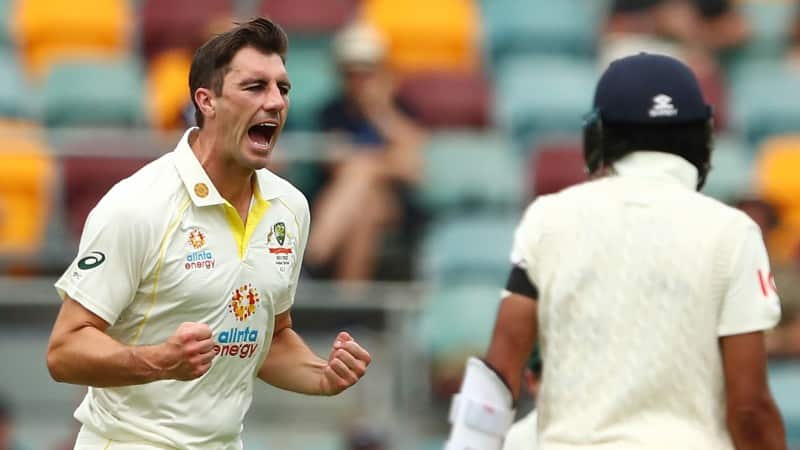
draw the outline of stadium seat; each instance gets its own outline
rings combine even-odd
[[[787,262],[796,257],[796,253],[800,248],[800,175],[800,135],[785,135],[771,138],[764,142],[760,149],[756,159],[755,170],[755,190],[759,196],[776,207],[779,215],[779,225],[770,235],[770,245],[771,255],[776,261]]]
[[[64,1],[42,0],[18,0],[13,14],[14,34],[22,52],[28,74],[37,78],[45,76],[53,64],[70,59],[90,56],[118,58],[126,54],[129,50],[132,31],[132,25],[135,21],[129,0],[78,0]]]
[[[420,346],[430,362],[431,380],[434,395],[438,398],[447,399],[458,390],[467,356],[484,354],[487,349],[498,307],[502,285],[494,285],[477,283],[449,284],[436,285],[424,300],[420,316],[419,329]]]
[[[182,114],[187,104],[191,101],[188,86],[188,79],[192,58],[192,54],[189,50],[176,48],[164,51],[155,56],[150,62],[148,68],[148,85],[147,108],[150,123],[161,129],[174,129],[183,125]]]
[[[471,71],[477,69],[480,53],[479,44],[480,18],[478,8],[471,0],[440,0],[433,2],[425,0],[412,0],[401,2],[394,0],[364,0],[362,8],[363,18],[374,26],[385,35],[390,44],[389,63],[396,71],[405,73],[418,71],[453,70]]]
[[[532,149],[529,166],[527,181],[527,200],[531,200],[537,196],[555,193],[565,188],[587,180],[582,149],[582,144],[578,138],[564,138],[541,142]]]
[[[485,213],[451,216],[433,223],[424,238],[421,249],[419,262],[417,266],[419,279],[446,284],[444,285],[479,281],[500,286],[504,283],[508,275],[509,259],[514,231],[522,212],[512,214],[495,214]]]
[[[0,0],[0,49],[10,48],[14,45],[11,27],[11,20],[13,1],[11,0]]]
[[[408,75],[403,81],[398,93],[417,115],[417,119],[424,125],[433,128],[459,128],[463,127],[484,128],[490,126],[491,87],[483,75],[479,72],[429,72]]]
[[[286,60],[287,70],[293,85],[298,88],[291,90],[289,114],[286,127],[292,130],[311,130],[315,129],[319,112],[328,101],[336,94],[338,87],[333,57],[326,39],[304,38],[291,38],[291,43]]]
[[[792,448],[800,447],[800,398],[797,394],[800,390],[800,362],[796,361],[770,361],[768,375],[770,388],[780,411],[785,425],[788,442]]]
[[[771,138],[764,142],[759,151],[756,168],[756,177],[757,189],[761,197],[775,205],[780,209],[792,209],[800,207],[800,156],[800,135],[785,135]]]
[[[800,120],[800,104],[792,93],[800,92],[800,74],[776,62],[754,62],[740,65],[732,73],[730,81],[732,124],[738,130],[742,131],[752,144],[757,144],[769,135],[797,131]]]
[[[482,0],[480,4],[485,25],[485,40],[489,59],[494,64],[501,62],[505,57],[524,54],[554,54],[573,55],[577,57],[590,57],[594,51],[594,43],[599,31],[600,20],[604,11],[603,3],[583,0],[560,0],[555,2],[546,0]]]
[[[357,0],[262,0],[259,7],[260,14],[277,22],[290,34],[307,34],[311,35],[332,33],[343,27],[355,15]]]
[[[453,131],[436,133],[430,138],[426,147],[423,151],[424,161],[423,180],[417,191],[420,203],[426,209],[439,214],[476,209],[488,209],[506,211],[519,209],[522,196],[522,167],[519,155],[508,140],[498,134]]]
[[[747,196],[753,189],[753,152],[748,148],[748,144],[732,135],[719,135],[714,138],[714,148],[711,161],[712,169],[709,173],[702,192],[721,201],[728,203]]]
[[[565,133],[571,135],[581,133],[582,119],[590,110],[597,76],[596,66],[589,62],[560,57],[519,56],[509,59],[498,67],[496,74],[496,90],[494,109],[496,123],[508,128],[521,148],[528,148],[537,139],[548,135]]]
[[[104,125],[127,126],[142,124],[144,117],[142,105],[143,99],[143,82],[138,64],[128,61],[106,62],[74,61],[55,66],[45,82],[42,101],[43,105],[42,120],[48,126],[89,126]]]
[[[11,51],[0,51],[0,117],[19,118],[32,118],[35,113],[36,98],[28,85],[25,75],[18,64],[18,60],[15,54]]]
[[[175,48],[186,48],[192,51],[206,41],[216,29],[225,29],[231,25],[234,17],[234,0],[143,0],[141,8],[141,20],[142,46],[145,58],[149,59],[165,50]]]
[[[500,298],[501,286],[482,284],[469,283],[465,284],[451,284],[440,286],[428,295],[423,305],[421,328],[421,336],[426,350],[434,355],[462,354],[466,350],[477,354],[485,352],[491,336],[491,332]]]
[[[52,184],[56,171],[56,166],[45,144],[39,137],[37,127],[1,125],[0,130],[0,253],[34,253],[42,247],[52,203]]]
[[[136,157],[94,156],[86,155],[74,155],[72,150],[68,155],[63,157],[61,162],[64,191],[64,202],[68,230],[71,237],[77,241],[80,237],[85,221],[89,213],[110,188],[120,180],[129,176],[149,162],[152,158]],[[86,147],[83,151],[99,146],[100,142],[86,143]]]
[[[739,6],[750,24],[752,32],[748,41],[730,55],[731,62],[733,66],[744,63],[762,60],[777,60],[783,58],[787,47],[792,21],[795,16],[796,2],[788,1],[746,1],[739,2]]]

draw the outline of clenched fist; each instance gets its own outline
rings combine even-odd
[[[211,366],[215,354],[213,350],[212,330],[208,325],[200,323],[184,322],[176,330],[172,336],[159,346],[159,361],[158,365],[161,371],[161,379],[173,379],[185,381],[197,378],[205,374]]]
[[[324,368],[320,387],[323,395],[335,395],[355,384],[366,372],[367,367],[371,361],[371,355],[363,348],[346,332],[340,332],[334,342],[327,364]]]

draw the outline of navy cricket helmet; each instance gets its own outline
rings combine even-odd
[[[624,128],[628,130],[663,130],[665,134],[678,129],[695,126],[707,131],[710,139],[712,108],[705,101],[697,79],[689,67],[677,59],[663,55],[641,53],[613,61],[599,79],[595,92],[592,111],[586,118],[584,126],[584,156],[588,172],[593,173],[603,165],[623,155],[611,154],[603,135],[605,130],[612,128]],[[676,154],[683,157],[697,167],[702,182],[708,172],[710,155],[687,154],[687,148],[657,148],[657,150]],[[710,152],[710,141],[708,148],[695,153]],[[652,150],[649,148],[641,148],[637,150]]]

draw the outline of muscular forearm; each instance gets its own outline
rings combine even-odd
[[[321,395],[321,386],[320,382],[326,362],[314,353],[294,330],[290,328],[284,328],[276,333],[273,337],[269,353],[258,373],[260,379],[276,387],[294,392],[312,395]]]
[[[785,432],[780,415],[773,400],[771,398],[765,399],[761,407],[744,409],[728,408],[728,424],[735,446],[737,450],[786,450],[786,443]]]
[[[47,364],[53,378],[60,382],[98,387],[107,387],[143,384],[159,379],[161,372],[156,364],[157,354],[155,346],[142,346],[136,347],[123,345],[98,329],[87,326],[71,332],[68,338],[52,342],[47,355]]]
[[[534,301],[516,294],[512,294],[505,298],[500,305],[490,346],[485,361],[497,371],[508,385],[511,390],[514,399],[519,398],[519,391],[523,368],[535,341],[537,331]]]

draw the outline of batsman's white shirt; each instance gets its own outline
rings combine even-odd
[[[110,441],[179,449],[241,449],[242,420],[251,403],[254,380],[267,353],[274,328],[274,317],[292,306],[309,228],[309,209],[306,199],[293,185],[264,169],[256,171],[255,190],[246,224],[231,205],[220,196],[188,144],[189,129],[175,149],[114,186],[90,213],[83,231],[77,258],[55,284],[60,295],[71,297],[110,324],[107,334],[127,345],[159,344],[169,338],[182,322],[201,322],[211,326],[217,355],[208,373],[193,381],[159,381],[143,385],[115,388],[91,388],[74,416],[94,433]]]
[[[743,213],[696,192],[697,169],[678,156],[656,152],[634,152],[615,164],[616,174],[582,184],[553,195],[540,197],[529,207],[516,233],[512,261],[523,267],[539,291],[539,339],[544,363],[543,382],[537,401],[540,450],[605,449],[614,450],[643,449],[722,450],[733,449],[725,423],[724,379],[718,337],[772,328],[779,320],[780,307],[759,227]]]
[[[502,450],[537,450],[537,414],[536,410],[532,410],[523,418],[514,423],[508,431],[504,440]]]

